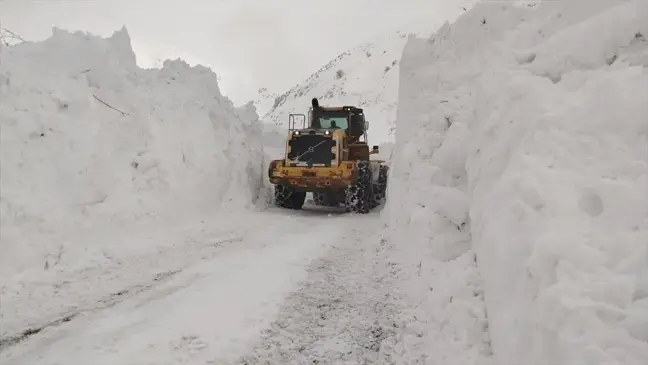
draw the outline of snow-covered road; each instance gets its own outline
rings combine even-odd
[[[14,344],[6,344],[0,356],[0,364],[145,364],[208,363],[218,358],[218,363],[233,361],[252,347],[263,329],[275,318],[285,297],[296,290],[300,282],[308,276],[307,268],[312,261],[324,255],[333,245],[352,246],[359,240],[358,231],[375,232],[379,221],[375,216],[359,217],[316,211],[291,212],[271,210],[248,218],[253,222],[263,222],[247,232],[233,231],[225,244],[220,245],[204,242],[203,249],[181,268],[171,260],[166,260],[171,266],[160,275],[147,284],[125,287],[106,300],[79,309],[66,320],[44,328]]]
[[[393,344],[400,310],[393,298],[399,295],[392,284],[393,274],[383,260],[386,249],[386,242],[380,238],[380,232],[367,231],[374,223],[371,216],[355,216],[355,226],[348,231],[346,239],[333,244],[325,254],[310,265],[308,279],[287,298],[275,320],[263,335],[253,351],[240,359],[238,364],[373,364],[390,357],[391,348],[383,343]]]

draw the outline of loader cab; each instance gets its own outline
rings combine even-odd
[[[324,107],[320,106],[317,99],[313,98],[311,107],[308,114],[308,127],[315,130],[328,130],[336,125],[345,132],[341,139],[342,144],[340,152],[343,161],[356,160],[369,160],[369,156],[378,152],[378,146],[374,146],[370,152],[368,145],[367,133],[368,125],[362,108],[352,106]]]
[[[366,142],[366,123],[362,109],[345,105],[344,107],[321,107],[317,109],[310,108],[308,118],[308,124],[309,128],[330,130],[341,129],[349,139],[349,143],[360,142]]]

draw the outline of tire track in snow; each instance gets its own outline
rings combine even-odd
[[[46,329],[58,326],[71,321],[78,316],[84,314],[109,308],[128,299],[151,290],[184,270],[184,267],[181,268],[159,272],[148,281],[133,285],[128,286],[103,298],[99,299],[96,303],[70,311],[62,315],[58,318],[42,324],[30,327],[21,331],[17,334],[4,336],[0,338],[0,352],[8,347],[19,343],[26,340],[30,337],[40,333]],[[220,240],[210,243],[213,247],[220,247],[221,245],[241,241],[243,237],[236,237]],[[217,254],[212,252],[212,256],[202,257],[199,261],[207,260]]]
[[[260,342],[250,354],[239,359],[236,364],[254,365],[261,364],[359,364],[373,363],[390,357],[383,347],[383,341],[396,335],[398,309],[393,299],[394,291],[391,285],[391,272],[385,270],[389,266],[377,261],[382,254],[384,241],[378,236],[366,237],[367,232],[374,232],[379,222],[374,215],[354,217],[355,228],[350,232],[350,237],[331,248],[326,256],[313,263],[309,269],[309,276],[301,288],[289,296],[280,311],[278,317],[267,330],[263,331]],[[224,363],[215,359],[214,364]]]
[[[200,261],[209,260],[230,249],[242,248],[246,244],[238,244],[246,236],[264,230],[271,236],[276,229],[267,227],[278,227],[280,231],[285,230],[286,219],[292,219],[290,224],[296,231],[303,230],[313,215],[322,218],[322,211],[312,210],[279,213],[270,209],[269,212],[261,213],[257,216],[263,218],[258,221],[251,220],[243,229],[239,227],[230,231],[203,232],[193,230],[184,235],[177,236],[177,244],[155,248],[150,252],[117,259],[106,266],[100,265],[92,268],[52,274],[48,281],[22,284],[17,293],[6,294],[1,284],[2,294],[2,326],[0,326],[0,350],[21,342],[47,328],[55,327],[71,320],[80,314],[98,311],[112,306],[126,299],[149,290],[162,281],[169,273],[176,274]],[[325,215],[325,219],[336,219]]]
[[[312,364],[420,364],[454,363],[486,365],[492,357],[481,281],[473,252],[466,250],[461,254],[439,259],[430,246],[420,242],[389,242],[382,234],[379,220],[369,215],[353,220],[352,237],[332,247],[327,254],[310,266],[308,278],[299,289],[286,299],[276,320],[262,334],[259,343],[246,355],[233,362],[214,360],[213,364],[256,365],[287,364],[295,365]],[[456,245],[456,240],[448,240],[444,245]],[[378,232],[367,236],[368,232]]]

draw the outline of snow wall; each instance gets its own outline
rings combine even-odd
[[[446,24],[429,39],[409,38],[402,59],[396,141],[386,209],[383,214],[390,227],[391,240],[396,246],[408,247],[423,273],[427,265],[438,279],[419,299],[432,312],[448,312],[448,306],[475,305],[468,296],[455,297],[454,304],[438,304],[435,284],[473,287],[473,260],[481,278],[488,324],[485,328],[495,364],[645,364],[648,354],[648,4],[645,0],[577,0],[549,2],[480,3],[452,24]],[[429,344],[431,352],[446,354],[459,346],[467,354],[477,341],[465,334],[478,329],[477,319],[458,325],[455,315],[439,326],[440,340]],[[444,332],[451,328],[465,328],[450,340]],[[467,363],[471,355],[457,355]]]
[[[82,232],[97,232],[107,234],[146,222],[171,223],[225,210],[230,211],[252,207],[259,193],[263,163],[261,128],[254,107],[250,104],[237,109],[219,90],[216,76],[210,69],[200,66],[192,67],[180,60],[166,61],[161,69],[138,69],[127,31],[123,29],[106,38],[54,29],[53,36],[42,42],[21,44],[0,49],[0,81],[1,241],[0,266],[2,274],[37,267],[41,269],[48,255],[92,250],[93,241],[74,247],[71,241]]]

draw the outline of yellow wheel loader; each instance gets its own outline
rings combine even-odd
[[[370,150],[367,141],[368,124],[362,109],[354,106],[344,106],[326,107],[320,106],[317,98],[313,98],[307,118],[305,114],[290,114],[284,158],[271,161],[268,173],[270,182],[274,185],[274,202],[276,206],[289,209],[302,209],[307,192],[312,192],[315,204],[331,206],[344,206],[348,212],[367,213],[383,202],[386,197],[388,167],[381,160],[370,160],[370,155],[380,152],[377,145]],[[301,128],[297,125],[301,121]]]

